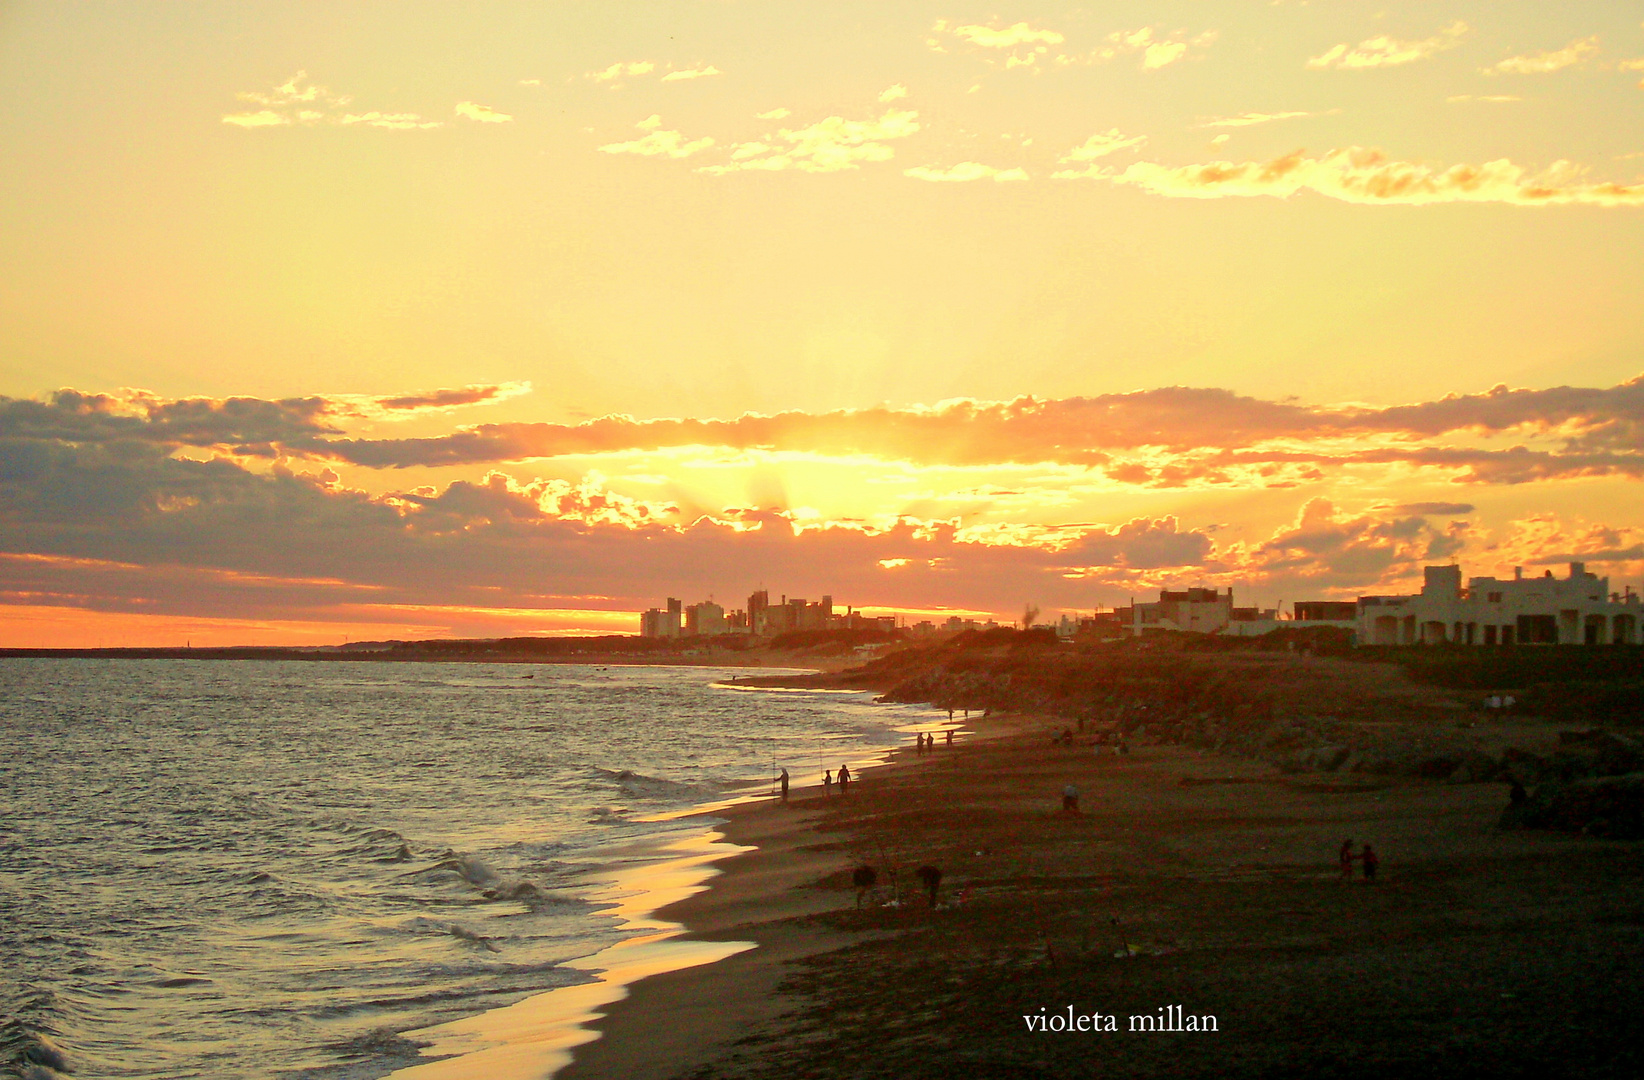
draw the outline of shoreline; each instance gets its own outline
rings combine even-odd
[[[418,1056],[429,1059],[388,1072],[383,1080],[469,1080],[480,1074],[491,1080],[532,1080],[553,1074],[570,1061],[573,1048],[598,1037],[586,1024],[603,1006],[624,996],[630,984],[650,975],[713,962],[754,946],[740,942],[704,942],[684,940],[685,927],[659,913],[704,890],[718,871],[714,865],[750,850],[726,840],[717,824],[706,822],[682,836],[660,835],[637,839],[610,852],[610,880],[588,899],[615,903],[610,913],[621,920],[615,930],[627,936],[595,952],[561,966],[595,975],[592,981],[540,991],[511,1004],[429,1027],[401,1032],[402,1037],[423,1044]],[[680,817],[716,814],[711,808]]]
[[[728,855],[702,890],[659,909],[654,915],[682,924],[681,937],[706,943],[746,939],[752,946],[719,960],[647,976],[629,985],[627,994],[606,1003],[586,1024],[593,1036],[578,1045],[552,1080],[665,1080],[715,1060],[726,1045],[751,1025],[774,1022],[784,1007],[775,994],[790,962],[854,944],[864,938],[860,932],[821,930],[805,921],[840,909],[842,892],[808,887],[849,861],[837,842],[818,829],[832,809],[862,795],[826,796],[820,785],[793,789],[788,804],[766,797],[725,808],[719,832],[742,850]],[[936,765],[941,757],[928,760],[906,747],[896,747],[869,764],[850,763],[858,776],[852,787]],[[1010,733],[972,731],[958,717],[951,726],[958,738],[955,745]],[[938,732],[951,727],[944,719],[919,728]]]
[[[757,969],[788,956],[783,950],[773,954],[768,940],[742,940],[725,921],[703,916],[743,893],[726,885],[747,858],[764,853],[791,830],[769,828],[764,812],[783,808],[783,803],[762,791],[765,781],[745,781],[746,794],[730,788],[718,799],[647,819],[655,823],[704,819],[683,836],[659,835],[635,839],[610,851],[607,866],[611,878],[589,898],[613,902],[618,932],[632,935],[562,966],[595,974],[594,981],[540,991],[513,1003],[431,1027],[400,1032],[403,1038],[426,1044],[418,1052],[422,1060],[387,1073],[382,1080],[468,1080],[483,1074],[487,1080],[539,1080],[568,1074],[590,1048],[605,1043],[603,1019],[647,984],[679,977],[750,954],[762,953]],[[854,771],[886,768],[904,748],[896,747],[849,762]],[[812,791],[820,803],[821,785],[794,787],[787,809],[792,811]],[[708,1015],[693,1017],[691,1030],[700,1030]],[[815,867],[808,864],[797,870],[806,879]],[[946,728],[933,721],[919,729]],[[763,893],[754,900],[765,909]],[[706,1013],[719,1012],[717,1001]]]
[[[555,1080],[646,1080],[949,1075],[1065,1077],[1123,1065],[1136,1075],[1231,1077],[1313,1073],[1343,1059],[1394,1062],[1409,1076],[1446,1075],[1422,1063],[1432,1039],[1465,1038],[1469,1052],[1497,1065],[1530,1016],[1571,1017],[1575,1035],[1545,1024],[1523,1048],[1528,1060],[1623,1053],[1612,1035],[1641,997],[1640,976],[1613,961],[1644,942],[1635,913],[1644,906],[1644,852],[1598,838],[1497,829],[1505,785],[1283,773],[1270,763],[1169,744],[1139,744],[1125,757],[1096,753],[1084,734],[1070,747],[1052,743],[1064,722],[1037,714],[995,714],[962,741],[923,756],[902,748],[863,772],[848,801],[800,790],[790,805],[752,803],[727,813],[724,836],[751,849],[726,860],[708,888],[660,911],[698,942],[753,941],[759,946],[715,962],[641,979],[590,1022],[600,1038],[579,1045]],[[1023,1032],[1021,1016],[1044,1006],[1134,1015],[1170,1006],[1220,1018],[1220,1032],[1185,1043],[1140,1034],[1058,1039]],[[867,861],[901,875],[904,903],[855,910],[848,869]],[[1384,863],[1379,883],[1340,878],[1335,851],[1345,835],[1373,841]],[[943,868],[942,906],[905,896],[912,866]],[[1083,810],[1064,815],[1056,803],[1065,783],[1079,787]],[[1603,1007],[1580,1006],[1606,985]],[[1450,1016],[1467,1018],[1451,1036]]]

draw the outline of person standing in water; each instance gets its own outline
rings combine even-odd
[[[838,781],[841,795],[843,796],[847,793],[849,785],[851,781],[851,776],[848,765],[842,765],[838,773]]]

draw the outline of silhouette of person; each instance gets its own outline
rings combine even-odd
[[[857,908],[861,909],[865,894],[875,886],[877,879],[876,871],[871,866],[860,866],[853,873],[852,878],[853,884],[857,890]]]
[[[945,737],[946,745],[950,747],[953,743],[953,731],[950,729],[945,732]]]
[[[1073,784],[1069,784],[1064,787],[1062,795],[1062,812],[1075,814],[1079,813],[1078,799],[1079,795],[1078,790]]]
[[[838,773],[838,782],[841,795],[847,794],[849,785],[852,779],[850,772],[847,765],[842,765]]]
[[[827,798],[831,793],[833,782],[833,775],[831,770],[826,770],[824,776],[824,797]]]
[[[919,868],[915,873],[924,885],[928,894],[930,908],[935,909],[937,902],[938,890],[943,873],[937,868],[927,865]]]
[[[1365,843],[1360,856],[1364,878],[1369,883],[1375,883],[1379,863],[1379,859],[1370,844]]]
[[[783,768],[780,773],[779,779],[781,792],[781,798],[784,802],[788,801],[789,795],[790,778],[787,769]]]

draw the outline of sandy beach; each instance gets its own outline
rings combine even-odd
[[[1637,1075],[1640,1063],[1626,1035],[1641,999],[1637,958],[1644,943],[1644,858],[1634,845],[1579,836],[1497,829],[1505,785],[1343,775],[1283,775],[1271,764],[1172,745],[1137,745],[1120,757],[1081,733],[1071,746],[1054,743],[1063,721],[1023,715],[973,718],[960,741],[863,771],[846,798],[797,787],[791,803],[757,802],[724,810],[726,838],[755,849],[724,861],[708,889],[656,913],[689,927],[688,940],[758,943],[724,960],[639,980],[625,999],[602,1007],[598,1040],[577,1047],[562,1079],[933,1076],[1009,1077],[1334,1075]],[[1346,837],[1373,844],[1380,857],[1379,881],[1341,880],[1336,851]],[[1201,1031],[1131,1032],[1138,1016],[1193,1019]],[[943,871],[937,908],[930,909],[914,873],[927,864]],[[873,865],[879,885],[859,911],[851,870]],[[1116,1017],[1116,1030],[1077,1031],[1081,1016]],[[1079,789],[1079,813],[1061,811],[1066,784]],[[1048,1017],[1067,1018],[1076,1030],[1055,1032]]]

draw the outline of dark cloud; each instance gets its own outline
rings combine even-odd
[[[1468,515],[1475,511],[1473,504],[1446,502],[1420,502],[1399,505],[1392,508],[1395,512],[1415,515],[1434,516]]]
[[[1008,402],[955,401],[938,407],[749,414],[733,419],[603,417],[576,424],[520,423],[481,424],[438,436],[396,439],[347,437],[339,425],[348,417],[386,416],[485,403],[523,392],[521,384],[470,387],[371,399],[317,397],[274,401],[247,398],[163,400],[140,394],[119,398],[64,390],[43,401],[0,398],[0,436],[83,443],[137,440],[175,446],[216,446],[250,456],[302,455],[376,468],[471,466],[574,455],[650,451],[691,446],[863,455],[918,463],[968,465],[1044,462],[1103,467],[1117,481],[1164,487],[1246,481],[1226,468],[1261,463],[1294,465],[1293,473],[1274,472],[1265,483],[1278,486],[1318,479],[1320,467],[1397,462],[1465,470],[1461,480],[1484,483],[1517,483],[1574,476],[1644,475],[1644,381],[1643,377],[1611,388],[1494,389],[1486,393],[1381,409],[1325,407],[1247,397],[1223,389],[1171,387],[1133,393],[1049,400],[1023,398]],[[1552,440],[1553,446],[1486,448],[1430,445],[1429,440],[1459,432]],[[1320,445],[1279,449],[1275,440],[1309,443],[1373,436],[1380,444],[1349,451]],[[1116,460],[1114,454],[1151,447],[1183,458],[1148,462]]]
[[[161,400],[145,394],[120,397],[64,389],[41,400],[0,397],[0,439],[26,439],[78,444],[103,444],[126,441],[178,446],[225,446],[260,443],[285,443],[341,434],[341,430],[325,420],[331,403],[319,397],[273,401],[251,398]]]

